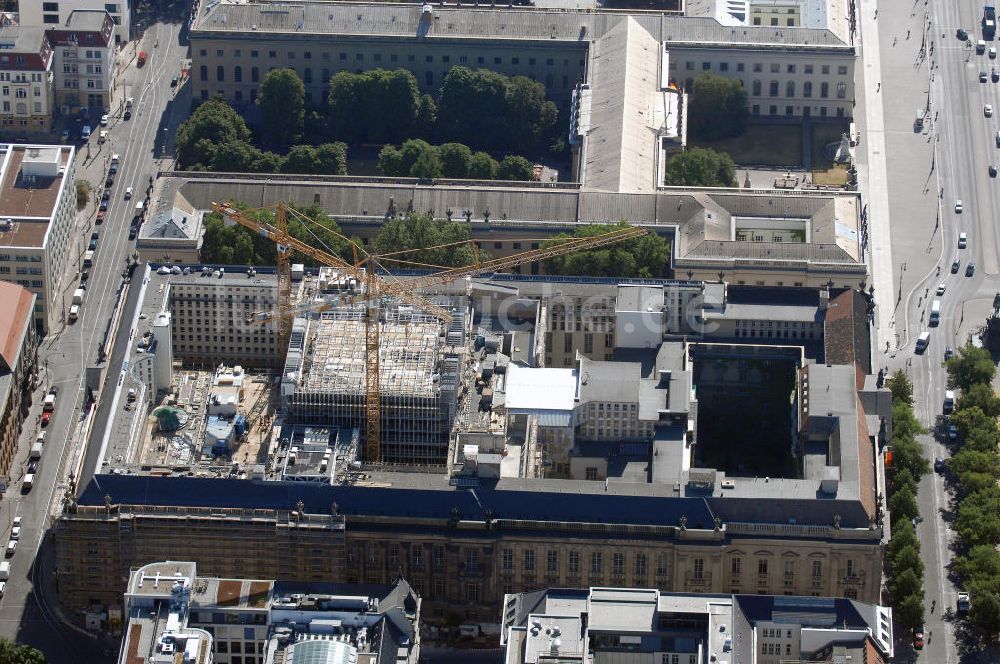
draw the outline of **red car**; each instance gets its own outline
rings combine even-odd
[[[920,627],[914,628],[913,635],[913,648],[916,650],[922,650],[924,646],[924,631],[922,626]]]
[[[51,412],[43,412],[41,419],[41,427],[45,427],[49,424],[51,417]]]
[[[96,222],[96,224],[102,224],[105,219],[106,215],[106,210],[102,210],[97,213]]]

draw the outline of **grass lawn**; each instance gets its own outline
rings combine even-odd
[[[848,178],[848,174],[846,166],[837,164],[826,170],[813,170],[812,177],[813,184],[821,186],[843,186],[847,184]]]
[[[817,170],[824,170],[829,168],[834,164],[825,157],[823,149],[827,144],[840,141],[843,134],[848,132],[850,123],[846,121],[842,123],[817,123],[813,124],[812,136],[812,167]]]
[[[717,151],[729,153],[737,166],[750,165],[762,165],[784,167],[799,166],[802,162],[802,130],[800,125],[794,124],[787,125],[779,124],[757,124],[749,123],[745,133],[739,137],[708,142],[691,142],[692,147],[712,148]]]

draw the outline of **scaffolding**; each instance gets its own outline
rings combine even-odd
[[[443,463],[447,453],[450,424],[455,408],[459,363],[450,351],[451,346],[461,347],[464,342],[461,325],[446,330],[436,318],[419,313],[406,306],[386,309],[380,323],[379,372],[383,452],[386,461],[400,463]],[[332,426],[363,429],[366,421],[366,358],[364,309],[343,307],[329,310],[308,323],[298,384],[287,400],[289,420],[296,425]]]

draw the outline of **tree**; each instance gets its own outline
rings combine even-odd
[[[75,184],[76,200],[77,209],[81,210],[85,208],[89,201],[90,195],[92,191],[92,186],[88,181],[82,180],[77,180]]]
[[[952,570],[967,582],[978,577],[985,577],[1000,578],[1000,556],[995,547],[987,545],[973,546],[964,556],[955,557]]]
[[[892,529],[892,536],[887,545],[887,558],[893,567],[899,567],[897,560],[904,549],[911,548],[916,548],[919,552],[919,546],[913,526],[909,521],[902,521]]]
[[[977,407],[985,414],[989,417],[994,418],[1000,415],[1000,400],[994,392],[992,386],[988,383],[975,383],[963,391],[961,396],[958,401],[957,407],[960,411],[968,408]]]
[[[996,546],[1000,541],[1000,489],[995,484],[988,488],[968,495],[960,503],[954,523],[954,528],[965,545],[970,547],[981,544]]]
[[[516,76],[508,80],[505,93],[506,111],[505,120],[509,134],[508,144],[512,150],[519,152],[528,152],[533,151],[545,145],[557,123],[558,111],[555,103],[546,100],[545,88],[542,83],[523,76]]]
[[[502,180],[517,181],[531,181],[533,172],[533,164],[523,157],[512,155],[507,155],[499,164],[498,175],[498,179]]]
[[[914,569],[903,569],[893,577],[891,584],[891,591],[895,602],[898,603],[910,596],[923,596],[922,578]]]
[[[924,569],[924,565],[920,555],[920,550],[918,545],[913,545],[901,548],[893,562],[894,573],[897,575],[906,570],[910,570],[919,578],[923,578]]]
[[[249,143],[251,134],[243,119],[220,95],[210,99],[199,106],[190,117],[178,130],[175,142],[175,148],[179,164],[188,169],[199,164],[206,167],[213,161],[216,144],[237,143]]]
[[[258,102],[262,113],[262,133],[267,144],[274,146],[287,146],[292,144],[302,132],[305,114],[305,87],[295,70],[288,68],[270,70],[262,80]]]
[[[468,225],[463,222],[436,220],[429,214],[417,213],[409,215],[406,219],[398,218],[392,219],[385,223],[374,242],[374,251],[378,254],[386,254],[399,252],[409,252],[396,257],[396,262],[405,268],[413,263],[438,266],[460,266],[473,264],[476,258],[469,243],[470,233]],[[442,248],[429,248],[446,244],[452,245]],[[393,262],[384,259],[382,263]]]
[[[417,109],[416,126],[415,130],[419,135],[430,136],[433,131],[437,118],[437,108],[433,98],[429,94],[425,94],[420,97]]]
[[[446,143],[438,147],[438,155],[442,164],[444,177],[453,178],[467,178],[472,164],[473,154],[469,147],[463,144],[457,143]]]
[[[216,144],[210,160],[206,165],[211,171],[237,173],[251,171],[253,163],[259,158],[259,151],[248,143],[241,141],[228,141],[224,143]]]
[[[964,448],[969,449],[975,449],[995,454],[1000,438],[995,419],[986,416],[980,408],[973,406],[951,414],[950,422],[956,425],[965,443]]]
[[[895,617],[905,629],[910,630],[923,624],[924,620],[923,592],[916,594],[909,595],[903,598],[895,604],[893,613]]]
[[[469,177],[473,179],[486,180],[493,180],[497,179],[499,168],[498,162],[485,152],[476,152],[472,157],[469,169]]]
[[[376,69],[355,74],[347,71],[338,72],[331,78],[327,104],[330,127],[334,135],[354,143],[382,143],[397,142],[418,132],[423,133],[427,122],[433,123],[433,100],[420,96],[416,79],[412,73],[403,69],[392,70]]]
[[[699,75],[694,82],[688,110],[688,120],[691,133],[698,140],[709,141],[738,136],[744,132],[748,115],[748,107],[747,94],[740,80],[706,72]]]
[[[422,178],[438,178],[443,176],[444,172],[442,162],[438,154],[437,149],[433,147],[420,153],[410,170],[409,174],[413,177]]]
[[[652,233],[647,235],[614,245],[597,249],[582,251],[550,259],[545,262],[545,273],[552,274],[582,276],[633,277],[655,278],[663,275],[670,249],[669,243],[659,235]],[[589,237],[612,231],[616,225],[589,225],[578,228],[571,235],[562,233],[543,243],[542,247],[549,247],[563,240],[574,237]],[[622,221],[618,225],[625,226],[628,222]]]
[[[896,439],[913,438],[924,433],[924,429],[914,415],[911,407],[907,403],[894,400],[892,411],[893,419],[893,431],[892,435],[894,442]]]
[[[1000,599],[996,594],[986,593],[988,594],[977,595],[972,603],[969,614],[969,620],[983,631],[991,641],[1000,631]]]
[[[894,491],[888,501],[888,505],[893,521],[894,525],[898,518],[908,520],[916,517],[919,513],[919,509],[914,492],[908,487],[903,489]]]
[[[672,157],[667,164],[665,176],[666,185],[679,186],[732,187],[735,183],[735,165],[731,157],[726,153],[721,153],[711,149],[699,148],[691,148]]]
[[[901,369],[897,369],[886,381],[885,385],[892,393],[894,401],[901,401],[911,406],[913,402],[913,385],[907,374]]]
[[[408,170],[404,171],[403,157],[401,151],[396,147],[392,145],[386,145],[380,150],[376,166],[377,171],[383,175],[393,177],[398,177],[408,175]]]
[[[946,366],[949,376],[949,386],[958,388],[964,391],[977,383],[990,383],[995,375],[996,368],[988,351],[985,349],[968,346],[958,348],[956,355],[946,362]]]
[[[948,462],[949,468],[957,475],[969,472],[987,473],[996,478],[1000,477],[1000,459],[997,454],[964,448],[954,455]]]
[[[30,646],[16,643],[6,638],[0,638],[0,664],[46,664],[46,658],[42,652]]]
[[[334,142],[332,143],[324,143],[318,146],[316,150],[317,157],[321,174],[336,175],[347,175],[347,145],[342,142]]]
[[[437,129],[440,136],[467,144],[480,145],[491,149],[503,146],[508,136],[506,97],[509,78],[500,73],[484,69],[473,70],[463,66],[455,66],[450,69],[444,79],[437,103]]]

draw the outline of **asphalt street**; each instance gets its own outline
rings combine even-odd
[[[980,2],[933,3],[909,1],[886,6],[880,15],[874,2],[862,6],[862,25],[871,20],[865,36],[877,30],[881,63],[864,85],[867,99],[879,94],[884,112],[884,146],[887,163],[887,191],[868,191],[868,196],[887,195],[890,215],[891,261],[873,266],[891,286],[877,293],[880,338],[876,344],[876,364],[890,370],[905,369],[913,380],[916,416],[929,430],[921,440],[928,459],[948,456],[943,440],[947,425],[942,410],[947,377],[943,365],[944,348],[964,345],[992,310],[993,295],[1000,290],[1000,242],[992,222],[1000,210],[1000,183],[987,172],[990,165],[1000,166],[1000,154],[995,137],[1000,127],[1000,83],[979,81],[980,72],[1000,67],[1000,62],[974,52],[984,5]],[[910,634],[897,634],[897,659],[936,662],[997,662],[998,652],[969,646],[962,621],[954,616],[957,589],[948,573],[954,536],[948,525],[955,504],[942,476],[933,473],[923,479],[918,499],[922,520],[917,526],[925,568],[925,637],[929,637],[922,652],[910,649]],[[915,353],[915,339],[925,330],[931,334],[930,346],[924,354]],[[940,300],[941,323],[932,327],[928,314],[934,300]],[[960,26],[969,31],[971,42],[960,41],[955,34]],[[918,108],[928,117],[922,128],[915,123]],[[958,248],[958,235],[968,233],[968,248]],[[984,105],[993,104],[994,117],[986,118]],[[965,270],[971,262],[976,268],[970,277]],[[962,212],[956,212],[956,201],[962,200]],[[952,263],[957,260],[960,268],[953,274]],[[936,295],[941,283],[945,294]]]
[[[52,605],[52,560],[47,546],[36,558],[46,530],[61,507],[69,473],[79,466],[84,450],[92,453],[83,459],[86,473],[93,474],[97,454],[83,445],[94,419],[83,412],[85,368],[98,365],[98,349],[114,316],[121,314],[120,302],[124,293],[122,273],[135,245],[127,237],[136,202],[143,199],[151,177],[170,165],[169,152],[176,127],[186,114],[188,99],[182,88],[171,88],[170,79],[178,75],[188,47],[179,40],[180,24],[155,24],[147,29],[141,41],[122,48],[106,143],[99,144],[97,128],[89,144],[78,145],[77,179],[91,182],[99,200],[112,154],[120,155],[119,171],[112,187],[106,222],[96,227],[96,202],[78,215],[78,246],[75,256],[80,258],[94,229],[101,233],[80,317],[74,324],[65,321],[77,275],[76,264],[67,268],[74,277],[60,296],[64,322],[51,332],[39,349],[41,382],[21,437],[21,457],[25,457],[38,429],[42,395],[51,385],[59,388],[58,402],[48,432],[44,455],[32,491],[22,494],[20,485],[25,463],[18,464],[0,506],[0,525],[7,529],[15,514],[22,517],[24,526],[0,608],[0,634],[42,649],[51,664],[101,661],[116,641],[96,640],[61,623]],[[106,375],[116,381],[125,346],[118,344],[111,356]],[[121,118],[126,97],[134,98],[133,116],[128,122]],[[135,56],[144,49],[148,54],[146,66],[137,68]],[[124,200],[125,188],[133,187],[135,198]],[[0,540],[6,542],[6,530]]]

